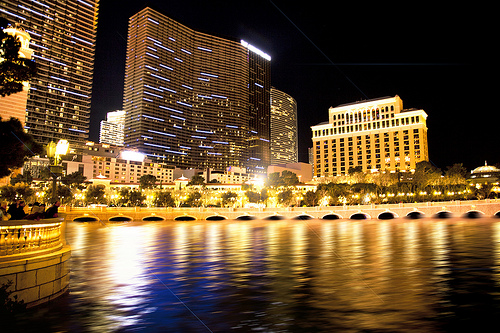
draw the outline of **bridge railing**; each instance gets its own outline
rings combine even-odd
[[[64,230],[64,216],[56,218],[48,219],[43,219],[39,221],[24,220],[6,221],[0,222],[0,262],[5,261],[49,253],[57,251],[61,249],[65,243]]]

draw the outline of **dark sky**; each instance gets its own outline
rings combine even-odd
[[[485,49],[494,33],[481,20],[479,10],[469,7],[435,7],[417,3],[388,6],[363,2],[348,5],[325,1],[203,1],[189,0],[175,1],[107,0],[100,3],[96,58],[93,90],[90,139],[98,142],[99,124],[107,112],[122,108],[123,85],[128,18],[148,4],[157,10],[195,30],[236,38],[243,39],[272,56],[272,85],[296,98],[298,106],[299,140],[299,161],[307,162],[307,148],[312,145],[310,126],[328,120],[328,107],[365,99],[398,95],[402,98],[404,108],[417,108],[425,110],[428,115],[428,137],[431,162],[443,170],[454,163],[463,163],[469,170],[483,164],[486,159],[490,165],[500,162],[496,114],[497,84],[494,79],[493,53]]]

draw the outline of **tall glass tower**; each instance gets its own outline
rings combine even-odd
[[[249,172],[264,172],[269,162],[270,80],[270,57],[247,43],[218,37],[195,31],[150,8],[145,8],[129,19],[123,108],[126,112],[125,131],[125,146],[138,149],[153,158],[179,167],[224,170],[231,166],[246,167]]]
[[[26,108],[26,129],[39,143],[46,143],[52,140],[65,139],[74,145],[85,143],[89,135],[91,97],[98,8],[98,0],[66,0],[62,1],[46,0],[6,0],[0,2],[0,15],[12,24],[19,23],[31,37],[30,47],[33,51],[32,58],[37,62],[37,75],[31,79]]]
[[[271,88],[271,164],[276,165],[274,164],[298,163],[298,146],[297,123],[297,104],[294,98],[287,94],[275,88]]]

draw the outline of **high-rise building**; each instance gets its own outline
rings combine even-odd
[[[32,58],[37,62],[37,74],[31,79],[26,108],[26,129],[39,143],[46,143],[52,140],[65,139],[72,144],[80,144],[84,145],[89,135],[90,109],[98,7],[98,0],[67,0],[63,1],[43,0],[34,1],[28,0],[5,0],[0,2],[0,15],[12,24],[19,23],[31,37],[30,46],[33,50]]]
[[[4,121],[12,117],[19,119],[22,125],[25,126],[26,114],[26,106],[29,88],[29,82],[23,82],[23,87],[22,91],[4,97],[0,96],[0,115]],[[23,28],[18,25],[11,25],[4,29],[4,32],[17,38],[20,41],[19,58],[31,59],[33,51],[30,47],[30,36]]]
[[[272,87],[271,92],[271,164],[296,163],[298,162],[298,147],[297,124],[297,103],[291,96],[283,92]]]
[[[313,136],[314,177],[327,177],[340,175],[348,173],[349,169],[360,166],[363,172],[370,172],[383,171],[390,172],[414,170],[417,162],[428,161],[428,149],[426,120],[428,115],[421,109],[403,109],[403,103],[400,97],[396,95],[395,97],[387,97],[346,104],[329,109],[329,121],[311,127]]]
[[[127,147],[139,149],[151,158],[183,168],[190,168],[224,170],[229,167],[245,167],[250,172],[264,172],[269,162],[270,82],[270,57],[247,43],[215,36],[195,31],[148,7],[130,17],[129,24],[123,106],[126,112],[125,143]]]
[[[100,122],[100,143],[105,143],[120,146],[124,146],[124,137],[125,115],[125,111],[117,110],[118,111],[108,112],[107,115],[107,119]]]

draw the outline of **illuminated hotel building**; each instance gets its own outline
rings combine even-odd
[[[125,111],[117,110],[118,111],[108,112],[107,115],[107,119],[100,122],[100,137],[99,142],[120,146],[124,146],[124,135],[125,115]]]
[[[225,170],[229,167],[245,167],[248,171],[265,173],[270,160],[269,147],[270,129],[270,57],[247,43],[218,37],[195,31],[150,8],[145,8],[130,18],[129,23],[123,107],[126,112],[125,131],[125,146],[137,149],[156,160],[183,168],[189,168]]]
[[[426,119],[427,115],[423,110],[413,109],[404,110],[401,98],[397,95],[393,97],[388,97],[369,100],[343,105],[329,109],[329,121],[311,127],[312,131],[314,170],[314,177],[330,177],[348,173],[349,168],[361,166],[363,172],[371,172],[384,171],[388,172],[405,171],[413,171],[417,162],[428,161],[428,151]]]
[[[291,96],[273,87],[271,89],[271,164],[273,165],[277,164],[296,163],[298,162],[298,148],[297,125],[297,103]]]
[[[38,143],[46,143],[52,140],[67,139],[71,144],[79,143],[83,146],[88,138],[89,132],[91,95],[98,7],[98,0],[68,0],[64,1],[44,0],[6,0],[0,2],[0,15],[13,25],[17,22],[31,36],[30,47],[33,51],[32,58],[37,62],[37,73],[30,81],[30,87],[26,107],[26,122],[25,127],[28,133],[32,134]]]

